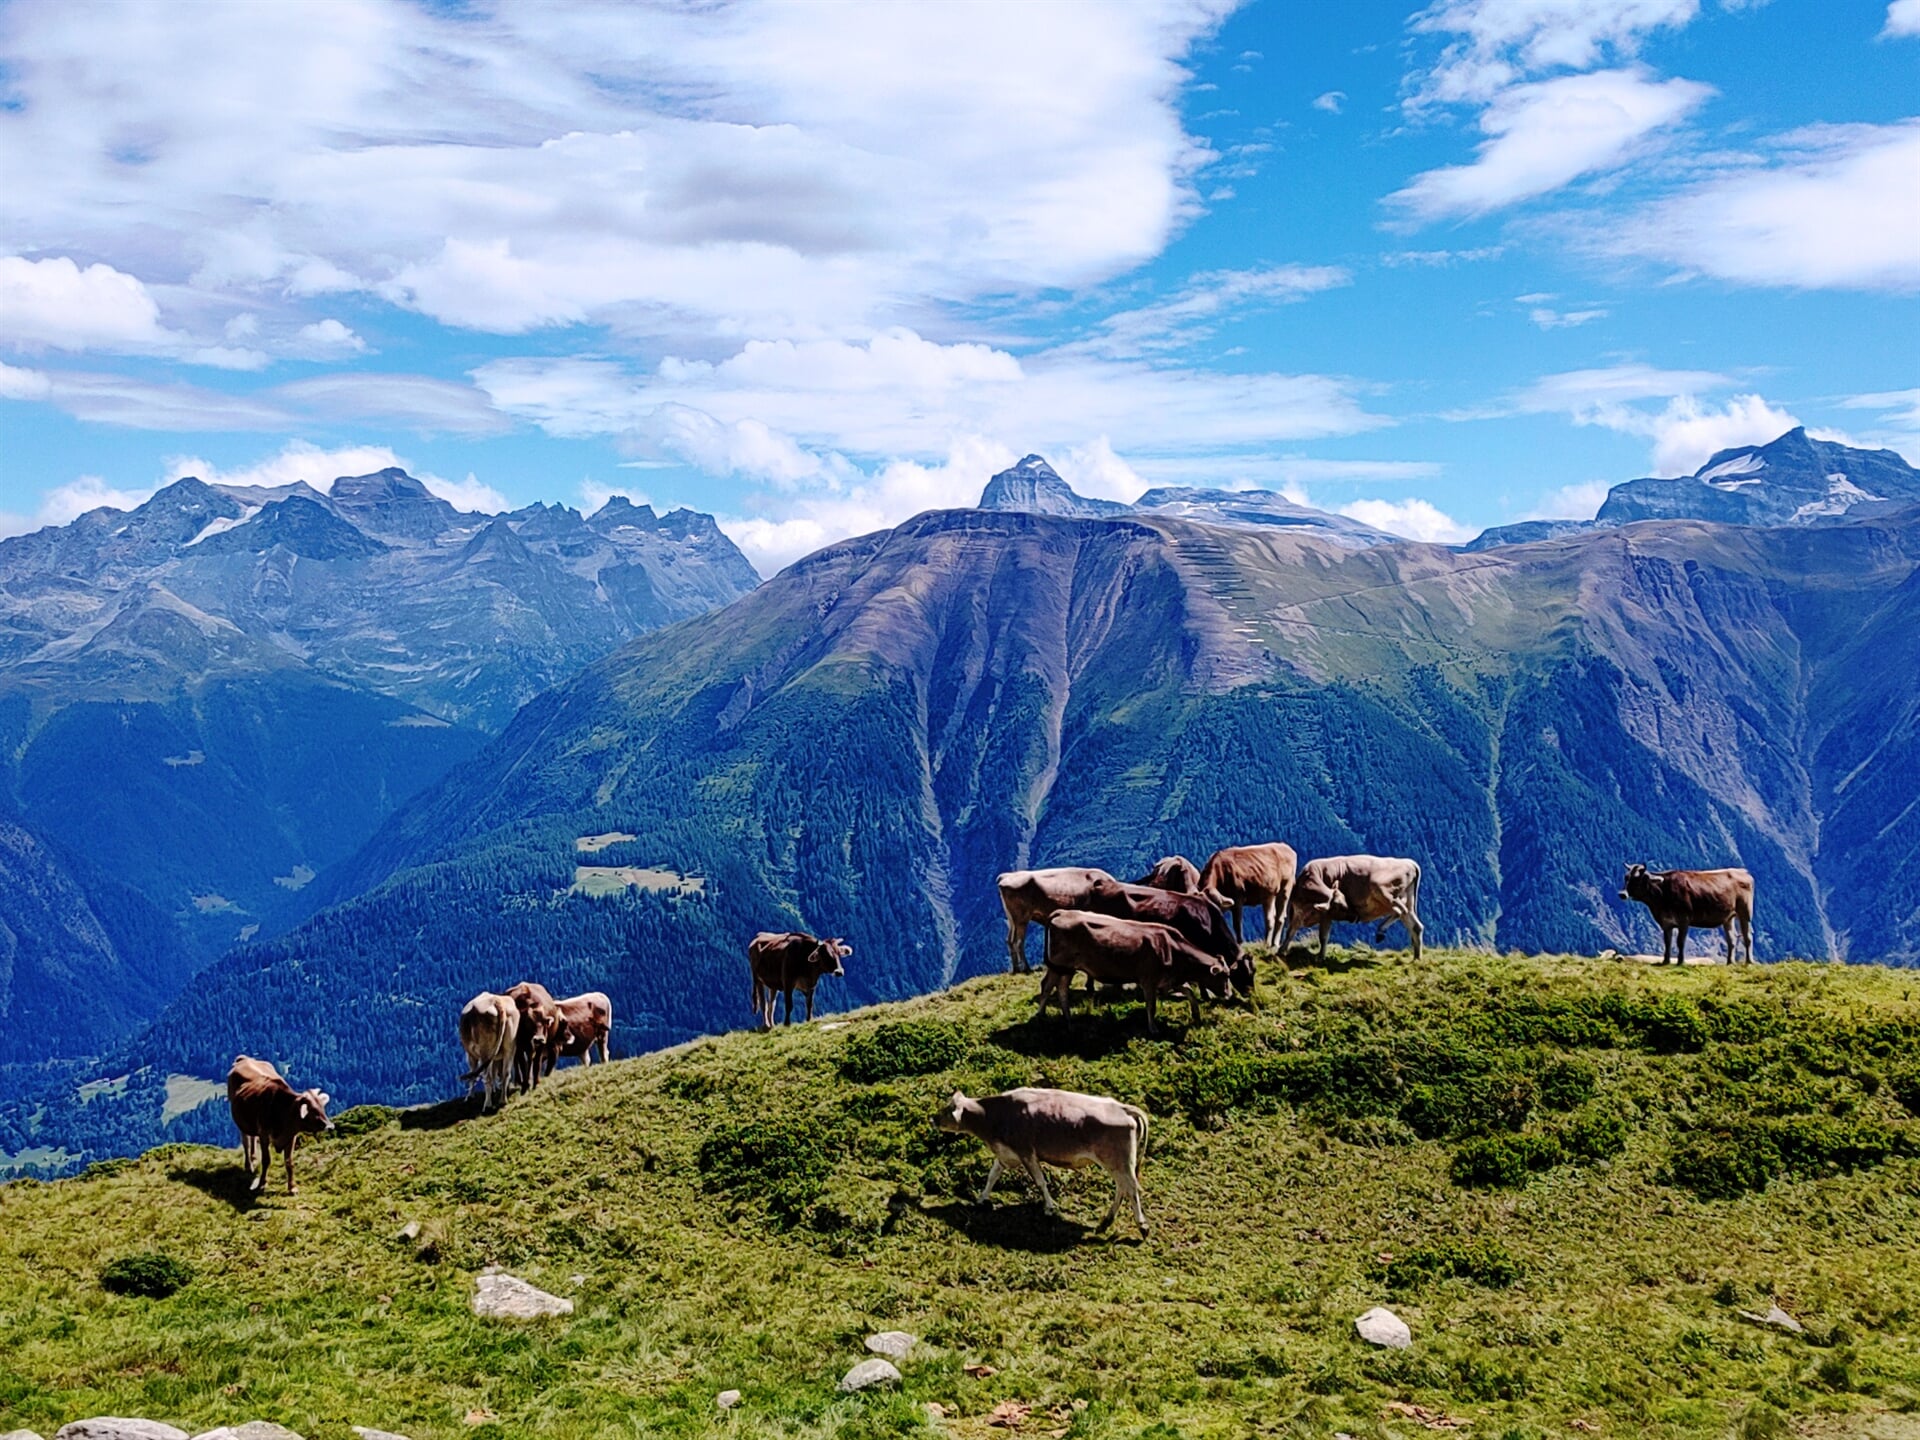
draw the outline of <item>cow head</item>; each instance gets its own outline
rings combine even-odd
[[[1241,996],[1252,997],[1256,981],[1255,965],[1251,956],[1243,951],[1236,950],[1235,959],[1227,964],[1227,973],[1233,992]]]
[[[1625,899],[1643,900],[1653,892],[1652,874],[1645,865],[1636,863],[1627,867],[1623,887],[1619,893],[1619,898]]]
[[[310,1089],[297,1096],[294,1111],[296,1133],[315,1134],[335,1129],[334,1124],[327,1116],[326,1109],[331,1097],[325,1092],[317,1089]]]
[[[818,942],[814,952],[813,968],[821,975],[844,976],[843,958],[852,954],[852,947],[837,936]]]
[[[970,1111],[978,1109],[977,1103],[956,1089],[947,1104],[934,1117],[935,1126],[940,1130],[950,1132],[962,1132],[965,1128],[965,1119]]]

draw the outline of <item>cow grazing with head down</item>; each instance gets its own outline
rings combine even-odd
[[[934,1120],[940,1130],[972,1135],[986,1144],[995,1158],[975,1203],[986,1204],[1004,1167],[1017,1165],[1026,1171],[1040,1190],[1046,1215],[1059,1213],[1042,1168],[1046,1163],[1077,1168],[1097,1163],[1115,1182],[1115,1197],[1098,1229],[1104,1230],[1115,1218],[1123,1201],[1131,1202],[1141,1237],[1149,1234],[1139,1183],[1139,1169],[1148,1142],[1149,1121],[1145,1111],[1110,1098],[1044,1088],[1022,1088],[973,1100],[957,1090]]]
[[[541,984],[523,981],[509,988],[505,993],[516,1005],[520,1016],[513,1066],[514,1082],[523,1090],[534,1089],[545,1072],[551,1069],[551,1055],[559,1037],[561,1021],[558,1005],[551,993]]]
[[[1263,913],[1268,944],[1276,943],[1280,921],[1285,916],[1296,877],[1297,855],[1291,846],[1281,843],[1227,847],[1214,853],[1200,872],[1197,890],[1222,909],[1232,909],[1234,934],[1243,940],[1242,907],[1257,906]]]
[[[997,884],[1007,922],[1007,943],[1012,973],[1029,973],[1030,967],[1025,954],[1025,937],[1029,924],[1044,924],[1049,916],[1063,909],[1087,908],[1087,901],[1104,887],[1111,891],[1121,884],[1107,871],[1090,867],[1057,867],[1044,869],[1004,872],[997,877]]]
[[[296,1194],[293,1172],[293,1153],[301,1136],[334,1129],[325,1112],[331,1097],[316,1088],[296,1093],[271,1063],[238,1055],[227,1079],[230,1110],[243,1141],[243,1153],[250,1176],[257,1152],[260,1172],[250,1183],[251,1192],[265,1189],[273,1150],[283,1154],[288,1195]]]
[[[481,1114],[491,1105],[503,1105],[513,1080],[521,1020],[520,1008],[512,996],[482,991],[463,1006],[459,1021],[460,1040],[469,1062],[469,1070],[463,1078],[470,1096],[476,1082],[482,1086]]]
[[[1191,894],[1200,892],[1200,870],[1183,855],[1171,855],[1162,858],[1137,884],[1176,893]]]
[[[1190,1001],[1193,1022],[1198,1023],[1200,989],[1222,999],[1234,993],[1227,965],[1190,944],[1169,926],[1076,910],[1055,912],[1047,921],[1046,968],[1040,992],[1040,1013],[1044,1014],[1050,996],[1058,999],[1064,1021],[1069,1019],[1073,976],[1084,973],[1093,984],[1133,984],[1145,998],[1148,1033],[1158,1033],[1157,1006],[1160,996],[1184,990]]]
[[[1380,922],[1381,933],[1389,923],[1403,923],[1410,938],[1412,958],[1417,961],[1422,953],[1422,927],[1417,911],[1421,867],[1411,859],[1362,855],[1317,858],[1302,869],[1293,891],[1281,946],[1284,952],[1296,930],[1311,925],[1319,930],[1319,956],[1324,959],[1330,930],[1334,923]]]
[[[786,996],[784,1023],[791,1024],[794,990],[800,990],[806,1000],[806,1020],[811,1021],[815,986],[823,976],[844,976],[843,960],[853,949],[838,937],[820,939],[804,932],[761,932],[749,943],[748,956],[753,981],[751,1003],[763,1029],[773,1029],[775,1003],[780,994]]]
[[[1145,885],[1093,885],[1080,905],[1075,908],[1109,916],[1165,925],[1177,932],[1187,943],[1226,964],[1235,993],[1252,997],[1255,979],[1253,961],[1244,951],[1220,909],[1197,894],[1177,894]]]
[[[1650,871],[1644,864],[1629,865],[1619,897],[1645,903],[1661,930],[1663,939],[1663,962],[1671,958],[1684,965],[1687,934],[1690,928],[1719,928],[1724,934],[1727,963],[1732,964],[1736,954],[1734,927],[1739,926],[1745,962],[1752,962],[1752,920],[1754,904],[1754,880],[1746,869]]]
[[[557,1001],[561,1024],[556,1043],[549,1053],[548,1070],[561,1058],[578,1057],[584,1066],[593,1063],[593,1051],[597,1044],[603,1064],[610,1060],[610,1034],[612,1026],[612,1008],[610,998],[602,992],[589,992]]]

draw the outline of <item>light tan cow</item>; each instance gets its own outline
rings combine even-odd
[[[1420,959],[1422,948],[1422,926],[1417,914],[1421,869],[1417,862],[1406,858],[1353,855],[1315,859],[1302,870],[1294,888],[1281,947],[1283,954],[1295,931],[1304,926],[1318,926],[1320,956],[1323,960],[1332,924],[1380,922],[1380,932],[1396,920],[1406,926],[1414,961]]]
[[[584,1066],[593,1064],[593,1051],[597,1044],[603,1064],[610,1060],[610,1035],[613,1021],[611,999],[602,992],[588,992],[556,1001],[562,1023],[556,1042],[549,1052],[546,1067],[549,1074],[559,1058],[578,1057]]]
[[[1042,1166],[1050,1164],[1079,1168],[1092,1163],[1103,1167],[1115,1182],[1115,1197],[1098,1229],[1104,1230],[1115,1218],[1123,1201],[1131,1202],[1141,1237],[1149,1234],[1138,1177],[1148,1140],[1149,1121],[1145,1111],[1110,1098],[1045,1088],[1021,1088],[973,1100],[957,1090],[935,1119],[938,1129],[972,1135],[987,1145],[995,1158],[975,1203],[986,1204],[1004,1167],[1017,1164],[1027,1172],[1040,1190],[1046,1215],[1059,1214]]]
[[[254,1153],[259,1153],[259,1175],[250,1181],[250,1190],[265,1190],[273,1150],[283,1154],[288,1195],[296,1194],[293,1172],[293,1153],[302,1135],[319,1133],[335,1128],[325,1112],[331,1097],[315,1088],[296,1093],[272,1064],[242,1055],[237,1057],[227,1079],[230,1111],[243,1140],[243,1150],[251,1175]]]
[[[1283,843],[1269,843],[1222,848],[1213,854],[1202,869],[1197,889],[1222,909],[1232,909],[1234,936],[1244,941],[1242,906],[1258,906],[1264,916],[1266,943],[1275,945],[1281,920],[1285,918],[1296,878],[1297,856],[1293,848]]]
[[[512,1082],[521,1019],[519,1005],[508,995],[485,992],[475,996],[462,1008],[459,1025],[460,1039],[471,1068],[464,1077],[470,1095],[476,1082],[483,1085],[481,1114],[491,1105],[503,1106]]]
[[[1007,922],[1007,945],[1012,973],[1028,973],[1031,968],[1025,956],[1025,938],[1029,924],[1043,923],[1059,910],[1089,908],[1088,901],[1097,893],[1118,894],[1120,883],[1105,870],[1088,867],[1060,867],[1043,869],[1003,872],[996,880]]]
[[[1164,857],[1155,864],[1148,874],[1140,879],[1137,884],[1176,893],[1189,894],[1197,893],[1201,890],[1199,869],[1184,856],[1176,854]]]

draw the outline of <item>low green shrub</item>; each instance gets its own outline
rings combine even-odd
[[[391,1107],[374,1104],[355,1106],[334,1117],[334,1134],[343,1137],[351,1137],[373,1132],[393,1123],[398,1117],[398,1111]]]
[[[104,1178],[127,1170],[136,1163],[131,1157],[112,1157],[91,1163],[82,1173],[80,1178],[89,1180]]]
[[[971,1047],[970,1037],[961,1027],[950,1022],[935,1020],[910,1020],[883,1024],[851,1036],[839,1060],[840,1073],[848,1080],[863,1083],[937,1073],[960,1063]]]
[[[1576,1113],[1559,1129],[1558,1138],[1570,1158],[1591,1162],[1610,1159],[1622,1153],[1628,1144],[1630,1129],[1624,1117],[1610,1108],[1594,1107]]]
[[[1765,1188],[1776,1176],[1787,1175],[1811,1178],[1875,1167],[1894,1157],[1920,1153],[1920,1137],[1905,1124],[1889,1124],[1871,1118],[1794,1114],[1775,1117],[1745,1117],[1688,1133],[1675,1146],[1667,1169],[1670,1181],[1706,1199],[1726,1199]]]
[[[161,1252],[139,1252],[109,1262],[101,1271],[99,1277],[102,1287],[115,1294],[151,1298],[166,1298],[190,1283],[193,1278],[192,1268],[183,1261]]]
[[[1411,1087],[1399,1116],[1417,1135],[1431,1140],[1522,1129],[1531,1114],[1536,1096],[1535,1083],[1527,1076],[1510,1071],[1496,1071],[1490,1074],[1464,1076],[1434,1084],[1417,1084]]]
[[[1522,1267],[1498,1242],[1482,1239],[1469,1240],[1448,1240],[1417,1248],[1388,1262],[1385,1267],[1385,1281],[1392,1289],[1408,1289],[1438,1280],[1460,1278],[1491,1288],[1506,1288],[1521,1279]]]
[[[1732,1199],[1746,1192],[1762,1190],[1782,1168],[1779,1150],[1764,1130],[1756,1126],[1739,1126],[1723,1132],[1695,1131],[1681,1138],[1671,1153],[1668,1170],[1670,1181],[1704,1199]]]
[[[1598,1073],[1591,1063],[1574,1056],[1561,1056],[1548,1061],[1539,1072],[1538,1089],[1540,1103],[1547,1109],[1558,1111],[1573,1111],[1592,1098],[1598,1086]]]
[[[783,1224],[795,1224],[825,1189],[840,1155],[833,1135],[824,1125],[808,1120],[722,1124],[709,1133],[699,1147],[697,1163],[706,1188],[764,1202],[773,1218]]]
[[[1468,1188],[1515,1188],[1524,1184],[1533,1173],[1547,1170],[1564,1162],[1566,1154],[1557,1136],[1538,1134],[1500,1134],[1468,1140],[1456,1150],[1450,1165],[1450,1176],[1455,1184]]]
[[[1887,1076],[1887,1087],[1895,1099],[1912,1115],[1920,1118],[1920,1065],[1912,1065],[1895,1070]]]

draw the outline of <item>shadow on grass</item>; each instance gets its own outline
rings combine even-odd
[[[398,1115],[398,1123],[402,1130],[431,1131],[445,1130],[465,1121],[480,1118],[479,1100],[471,1098],[461,1098],[402,1109]]]
[[[1098,1060],[1124,1051],[1135,1040],[1145,1038],[1156,1042],[1177,1043],[1187,1032],[1188,1011],[1184,1001],[1178,1002],[1177,1020],[1170,1012],[1174,1007],[1169,1003],[1161,1004],[1159,1034],[1147,1035],[1144,1004],[1130,996],[1113,1004],[1103,998],[1090,1004],[1084,993],[1077,996],[1071,1020],[1063,1019],[1055,1007],[1044,1018],[1034,1014],[992,1032],[989,1038],[997,1045],[1031,1058],[1055,1058],[1069,1054],[1084,1060]]]
[[[1385,960],[1395,958],[1393,952],[1362,950],[1331,943],[1324,958],[1319,955],[1316,941],[1300,940],[1290,947],[1282,960],[1288,969],[1308,969],[1336,975],[1378,968]]]
[[[997,1248],[1039,1254],[1055,1254],[1069,1251],[1096,1237],[1093,1226],[1058,1215],[1047,1216],[1038,1198],[1025,1202],[976,1204],[971,1201],[952,1201],[924,1207],[924,1213],[971,1241]]]
[[[256,1172],[247,1171],[236,1155],[231,1162],[208,1167],[170,1166],[167,1172],[169,1179],[192,1186],[213,1198],[225,1202],[237,1211],[251,1209],[258,1195],[249,1188]]]

